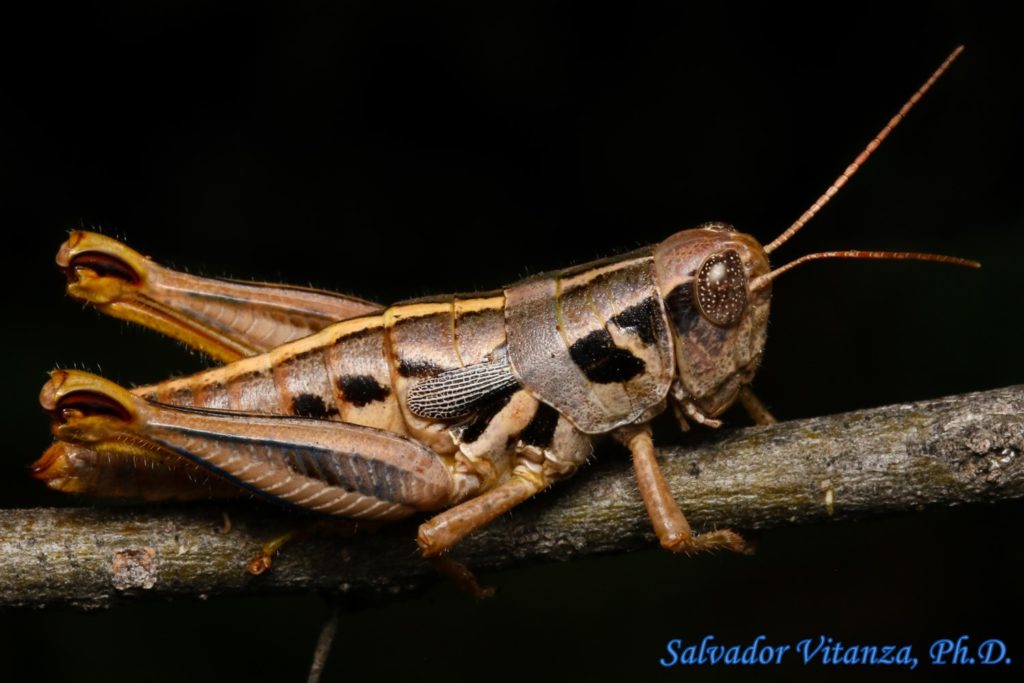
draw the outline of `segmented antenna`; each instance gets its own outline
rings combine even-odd
[[[975,268],[980,268],[981,264],[977,261],[958,257],[936,254],[911,252],[874,251],[854,250],[831,251],[808,254],[798,258],[789,263],[761,276],[754,278],[750,285],[750,290],[755,290],[767,284],[780,275],[804,263],[815,260],[836,258],[855,259],[912,260],[936,262]]]
[[[787,241],[794,235],[820,211],[880,145],[882,142],[918,101],[948,68],[963,50],[965,46],[961,45],[956,47],[946,59],[923,85],[919,88],[857,157],[820,197],[786,230],[764,248],[765,253],[770,253]]]

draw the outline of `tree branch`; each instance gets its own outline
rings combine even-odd
[[[755,428],[716,432],[694,447],[665,448],[661,460],[666,478],[695,529],[730,527],[742,530],[919,509],[924,506],[996,501],[1024,497],[1024,385],[1004,389]],[[88,608],[106,606],[131,596],[207,596],[236,593],[316,590],[345,595],[406,592],[436,578],[435,570],[417,556],[414,521],[353,539],[321,537],[288,545],[267,574],[249,577],[242,567],[264,541],[296,524],[296,518],[258,506],[213,504],[197,507],[96,507],[72,509],[0,510],[0,606],[42,606],[62,604]],[[577,556],[652,547],[656,543],[625,458],[609,463],[607,458],[458,545],[454,554],[475,569],[503,567],[534,560],[566,560]],[[222,511],[230,510],[234,528],[225,533]]]

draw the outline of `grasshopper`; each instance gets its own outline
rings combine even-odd
[[[760,425],[775,421],[749,389],[763,355],[773,279],[806,261],[831,258],[912,259],[979,267],[976,261],[933,254],[847,250],[807,254],[773,270],[767,257],[800,230],[834,196],[963,50],[959,46],[799,219],[767,245],[722,223],[708,223],[629,254],[530,278],[489,293],[432,297],[388,306],[313,289],[202,278],[164,268],[119,242],[95,233],[75,231],[61,247],[56,260],[68,277],[68,293],[106,313],[159,330],[226,364],[195,374],[129,390],[89,373],[55,370],[41,392],[41,404],[52,417],[55,442],[33,466],[34,475],[52,488],[68,492],[158,500],[240,496],[247,492],[285,505],[331,517],[387,521],[430,512],[416,539],[425,557],[438,557],[467,535],[551,485],[572,475],[591,456],[594,440],[610,434],[631,452],[638,486],[661,545],[671,551],[747,550],[745,539],[730,529],[694,534],[659,471],[649,422],[671,406],[684,430],[692,422],[718,428],[720,414],[738,400]]]

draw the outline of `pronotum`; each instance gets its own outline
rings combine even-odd
[[[33,474],[52,488],[68,492],[158,500],[237,496],[247,491],[292,507],[347,519],[392,520],[424,512],[435,514],[419,528],[418,541],[424,556],[437,557],[467,535],[553,483],[570,476],[590,456],[595,439],[609,434],[630,448],[639,488],[662,546],[677,553],[719,548],[744,551],[746,542],[730,529],[694,535],[667,487],[656,462],[649,421],[670,406],[684,430],[691,421],[717,428],[717,416],[738,400],[759,424],[774,421],[749,389],[764,349],[772,280],[809,260],[832,258],[915,259],[978,267],[976,262],[948,256],[904,252],[836,251],[804,255],[772,271],[767,257],[803,227],[849,179],[963,49],[958,47],[811,207],[767,246],[723,223],[711,223],[677,233],[661,243],[622,256],[533,277],[489,293],[429,297],[388,307],[332,293],[289,286],[208,279],[168,270],[102,234],[75,231],[61,247],[56,260],[68,277],[68,293],[110,315],[152,327],[227,364],[197,374],[127,390],[97,376],[74,370],[55,370],[41,392],[41,404],[52,417],[55,442],[34,465]]]

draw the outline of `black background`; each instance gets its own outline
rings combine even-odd
[[[69,504],[27,478],[24,467],[48,445],[48,426],[34,399],[51,367],[84,367],[131,385],[203,368],[202,360],[151,333],[96,315],[65,299],[52,258],[67,229],[85,227],[111,233],[162,262],[199,273],[312,284],[386,302],[431,293],[494,288],[524,275],[626,251],[707,220],[725,220],[767,242],[806,208],[957,43],[968,45],[963,57],[847,188],[775,261],[826,248],[915,249],[979,258],[982,271],[918,264],[833,262],[808,266],[777,282],[766,359],[754,387],[781,418],[798,418],[1022,382],[1019,261],[1023,253],[1020,15],[972,3],[782,6],[776,3],[671,3],[603,8],[587,3],[219,3],[165,0],[145,3],[49,5],[4,16],[0,29],[0,212],[4,243],[4,446],[0,451],[0,506]],[[790,667],[765,671],[661,670],[656,663],[670,637],[746,642],[760,633],[779,644],[822,633],[850,643],[911,642],[919,655],[939,637],[1002,637],[1023,663],[1020,502],[768,532],[756,557],[675,557],[656,551],[488,574],[500,596],[479,606],[444,584],[415,599],[345,615],[326,680],[413,678],[430,671],[453,680],[582,676],[704,679],[751,672],[763,677],[864,676],[866,670]],[[137,604],[90,616],[60,611],[0,613],[3,678],[146,680],[302,679],[326,607],[316,596]],[[956,673],[922,665],[918,679]],[[977,675],[1021,674],[1019,663]],[[684,438],[668,429],[662,443]]]

